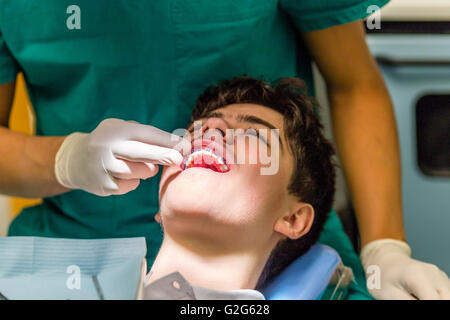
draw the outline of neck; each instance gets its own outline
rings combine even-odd
[[[151,269],[150,282],[176,271],[183,275],[186,280],[193,285],[210,289],[221,290],[254,289],[270,252],[227,252],[222,254],[216,251],[213,255],[210,251],[203,253],[197,250],[193,250],[175,241],[166,234],[159,252]]]

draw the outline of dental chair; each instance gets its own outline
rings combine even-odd
[[[286,268],[261,291],[267,300],[318,300],[322,298],[327,299],[339,299],[343,298],[350,283],[353,279],[353,274],[351,269],[344,266],[337,252],[333,249],[325,245],[317,244],[311,247],[306,253],[298,258]]]
[[[144,238],[85,240],[27,237],[0,237],[0,300],[9,299],[135,299],[145,270],[144,262],[146,249]],[[343,297],[348,286],[353,277],[351,269],[344,267],[337,252],[333,249],[324,245],[316,244],[306,253],[293,262],[261,291],[268,300],[298,300],[339,299]]]

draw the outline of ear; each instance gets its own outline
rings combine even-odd
[[[314,220],[314,209],[310,204],[301,202],[297,202],[289,213],[279,218],[276,222],[274,226],[274,230],[282,234],[291,239],[297,239],[306,234],[310,229]]]
[[[159,223],[160,225],[161,223],[161,216],[159,210],[154,217],[155,221]]]

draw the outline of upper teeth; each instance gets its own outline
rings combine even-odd
[[[194,160],[195,157],[199,155],[207,155],[211,156],[220,164],[225,164],[225,159],[212,150],[208,148],[204,148],[206,149],[199,149],[193,150],[191,154],[188,157],[186,161],[186,165],[187,165],[191,164]]]

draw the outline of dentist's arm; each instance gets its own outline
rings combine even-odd
[[[9,83],[0,85],[0,193],[13,196],[30,197],[44,197],[58,194],[69,191],[56,181],[54,173],[54,160],[56,153],[65,137],[37,137],[11,131],[8,128],[9,117],[14,93],[15,81]]]
[[[365,34],[361,21],[355,22],[303,34],[304,39],[326,82],[331,108],[334,135],[356,212],[362,245],[361,260],[367,272],[368,265],[377,265],[381,271],[381,288],[369,290],[376,299],[410,299],[416,297],[420,299],[429,299],[450,298],[450,282],[445,274],[436,267],[410,258],[410,249],[406,242],[402,215],[401,192],[401,175],[399,149],[395,118],[391,101],[379,70],[365,43]]]
[[[362,23],[360,21],[304,34],[304,38],[326,82],[330,104],[334,134],[339,154],[352,196],[363,246],[371,241],[382,238],[393,238],[405,241],[405,235],[402,215],[399,148],[396,125],[391,101],[380,72],[366,45]]]
[[[24,197],[46,197],[66,192],[71,189],[80,189],[101,196],[126,193],[135,189],[141,180],[154,176],[158,170],[158,164],[167,165],[176,165],[182,162],[182,152],[188,152],[191,146],[188,141],[152,126],[116,119],[105,119],[90,133],[75,132],[66,137],[37,137],[14,132],[7,128],[14,88],[14,82],[0,85],[0,170],[0,193]]]

